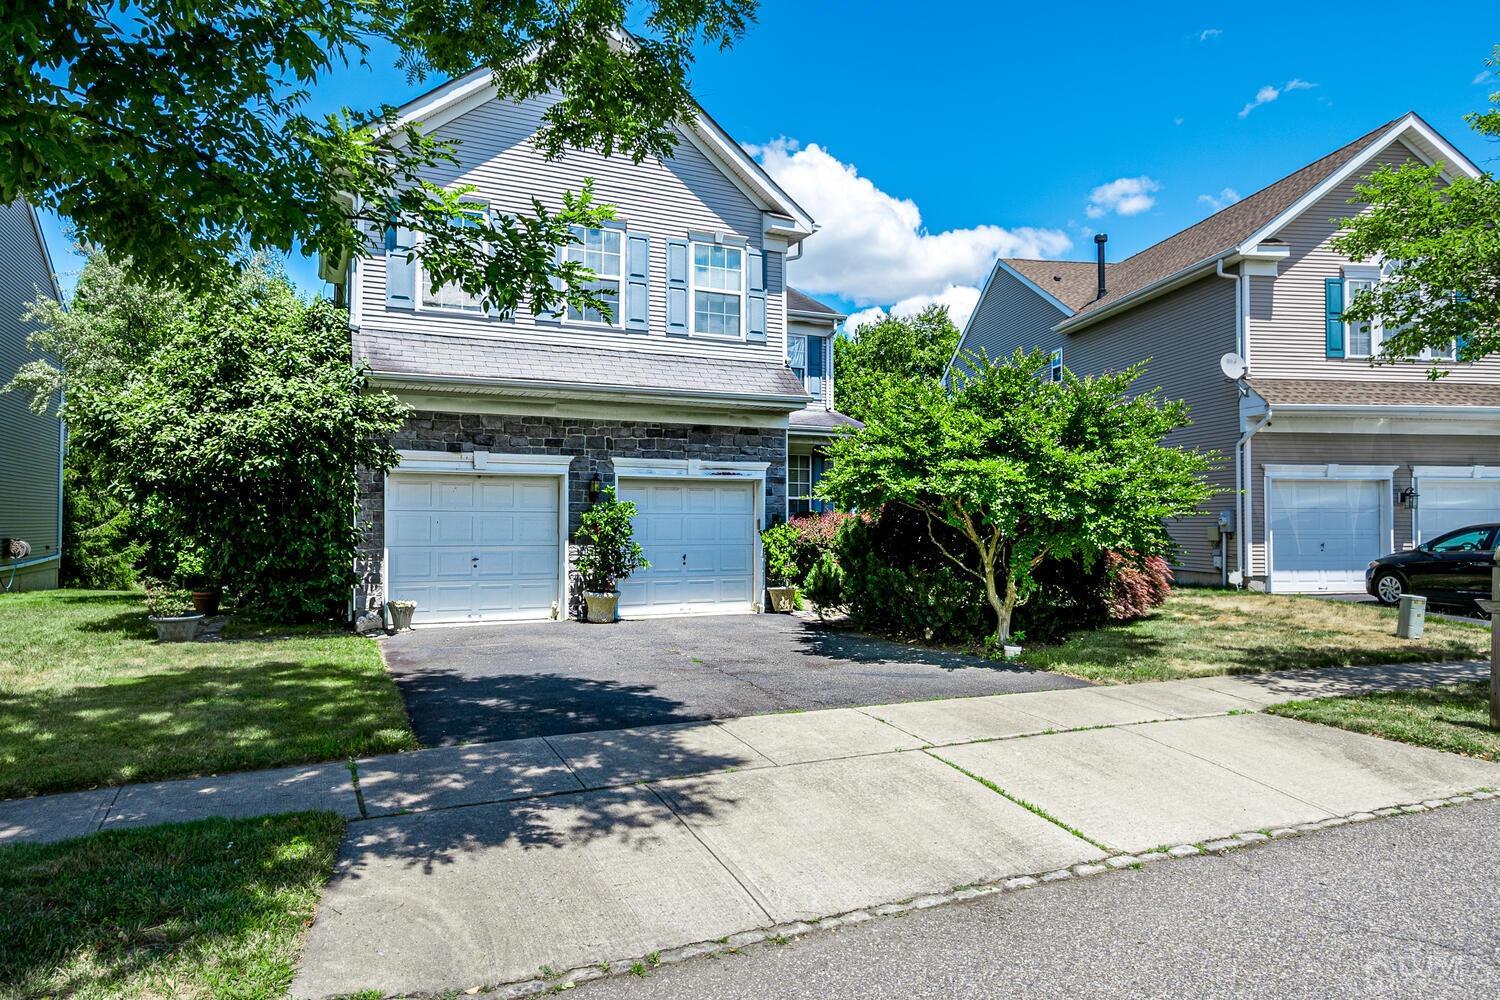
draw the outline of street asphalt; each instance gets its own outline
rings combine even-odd
[[[790,615],[743,615],[624,621],[606,626],[565,622],[422,628],[384,640],[385,659],[404,699],[418,737],[427,746],[493,741],[886,702],[996,694],[1085,686],[1083,681],[976,657],[868,637]]]
[[[1500,924],[1495,919],[1500,891],[1500,799],[1332,829],[1216,856],[1201,856],[923,910],[715,957],[582,985],[569,994],[583,1000],[837,1000],[912,1000],[963,997],[1493,997],[1500,988]]]

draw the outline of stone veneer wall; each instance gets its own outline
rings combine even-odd
[[[391,443],[399,449],[462,453],[479,450],[503,454],[574,455],[568,476],[569,534],[571,538],[588,503],[588,484],[596,471],[605,486],[615,483],[611,455],[651,459],[767,462],[765,510],[769,524],[784,516],[786,495],[786,437],[783,429],[643,421],[618,421],[562,417],[416,410]],[[385,598],[381,568],[384,526],[384,477],[361,469],[358,524],[362,535],[356,567],[360,582],[356,594],[356,612],[379,608]]]

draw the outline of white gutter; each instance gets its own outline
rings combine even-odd
[[[721,393],[674,388],[637,387],[585,382],[508,379],[479,376],[461,376],[427,373],[392,373],[375,371],[371,373],[371,381],[377,384],[437,384],[526,391],[538,391],[560,394],[584,392],[617,396],[638,396],[656,399],[666,398],[691,402],[712,402],[728,404],[788,404],[793,408],[801,408],[814,399],[808,394]]]
[[[1263,417],[1242,435],[1236,445],[1236,491],[1238,512],[1236,526],[1239,570],[1241,578],[1241,587],[1247,587],[1251,573],[1250,550],[1250,539],[1252,534],[1250,523],[1253,516],[1253,495],[1247,487],[1253,468],[1251,464],[1251,438],[1268,424],[1273,416],[1269,402]]]
[[[1356,404],[1282,403],[1276,407],[1281,413],[1314,413],[1322,415],[1378,416],[1427,416],[1457,419],[1500,418],[1500,406],[1485,406],[1453,404],[1407,405],[1383,404]]]
[[[1248,333],[1246,325],[1246,315],[1248,311],[1244,306],[1242,300],[1248,300],[1248,293],[1245,282],[1246,276],[1239,272],[1231,274],[1224,271],[1224,258],[1220,257],[1216,262],[1216,276],[1235,281],[1235,315],[1236,349],[1248,369],[1249,363]]]

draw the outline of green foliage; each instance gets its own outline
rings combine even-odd
[[[144,602],[148,615],[155,617],[179,617],[194,614],[195,610],[190,591],[166,585],[156,581],[147,582]]]
[[[843,572],[832,552],[824,552],[807,573],[803,591],[804,595],[813,606],[822,620],[827,610],[843,606]]]
[[[997,640],[1008,638],[1013,610],[1035,587],[1035,570],[1048,558],[1093,560],[1109,549],[1152,555],[1172,551],[1165,520],[1191,512],[1216,493],[1203,479],[1214,456],[1163,446],[1162,437],[1189,422],[1185,403],[1163,401],[1156,391],[1128,393],[1145,366],[1082,380],[1067,372],[1059,384],[1036,377],[1048,361],[1044,352],[1018,352],[999,364],[981,355],[965,359],[970,373],[957,376],[954,392],[931,380],[887,381],[876,398],[862,430],[834,441],[831,464],[820,485],[821,495],[846,509],[873,510],[896,503],[920,513],[931,543],[957,571],[980,582],[994,615]],[[962,547],[950,544],[935,528],[942,524],[962,538]]]
[[[1443,181],[1442,166],[1411,163],[1398,167],[1382,166],[1357,186],[1351,204],[1368,203],[1369,208],[1342,222],[1347,231],[1334,238],[1333,248],[1353,261],[1397,261],[1373,289],[1360,291],[1345,311],[1346,320],[1358,323],[1379,323],[1384,332],[1377,364],[1408,363],[1426,349],[1443,356],[1456,344],[1459,361],[1473,361],[1500,351],[1500,187],[1492,174]],[[1467,116],[1472,126],[1487,136],[1500,138],[1500,94],[1491,94],[1492,109]],[[1433,365],[1428,377],[1440,378],[1452,369]],[[1488,64],[1500,68],[1499,45]]]
[[[961,332],[952,322],[945,306],[933,304],[912,318],[888,316],[878,322],[860,327],[855,335],[836,338],[834,346],[835,368],[838,379],[838,407],[841,412],[862,421],[872,412],[882,386],[890,379],[940,381],[958,343]]]
[[[789,523],[779,523],[762,532],[761,538],[767,566],[768,579],[771,586],[782,587],[796,586],[802,578],[797,562],[797,550],[800,538],[798,530]]]
[[[812,568],[824,554],[832,551],[842,526],[853,516],[849,512],[831,511],[795,517],[789,523],[797,531],[793,555],[796,571],[795,580],[805,581]]]
[[[398,429],[406,409],[389,394],[366,391],[365,375],[351,366],[346,316],[327,302],[303,302],[281,274],[259,263],[211,295],[141,290],[118,265],[95,253],[87,263],[72,310],[45,313],[55,320],[33,342],[68,366],[59,371],[40,360],[28,368],[33,388],[62,383],[72,446],[89,464],[91,475],[130,511],[132,537],[142,543],[144,569],[155,577],[223,582],[243,606],[262,608],[298,621],[341,616],[354,581],[356,467],[382,472],[396,461],[387,439]],[[74,366],[68,362],[88,355],[91,362]]]
[[[585,591],[593,593],[607,593],[615,590],[619,582],[625,580],[636,570],[650,568],[641,547],[633,538],[632,520],[638,510],[632,502],[617,500],[615,487],[605,487],[602,499],[582,514],[576,540],[581,549],[575,565]]]
[[[457,0],[157,0],[125,9],[104,0],[68,0],[8,8],[5,25],[13,57],[0,70],[0,200],[22,198],[71,218],[83,243],[104,249],[140,274],[208,292],[246,249],[286,251],[298,245],[332,255],[370,253],[370,235],[395,214],[425,236],[433,280],[487,285],[486,297],[498,303],[549,298],[567,223],[603,218],[583,204],[463,225],[462,196],[424,179],[458,164],[458,149],[399,123],[391,106],[348,109],[317,118],[306,111],[316,86],[389,44],[410,77],[455,77],[487,67],[502,97],[520,99],[557,92],[536,141],[552,157],[569,148],[590,148],[640,159],[672,152],[675,123],[692,113],[687,74],[699,46],[726,48],[738,38],[755,11],[755,0],[561,0],[546,5],[510,0],[481,4]]]
[[[64,458],[64,513],[61,582],[64,587],[98,589],[129,589],[137,583],[136,565],[144,557],[144,546],[136,536],[130,511],[103,477],[87,451],[71,447]]]

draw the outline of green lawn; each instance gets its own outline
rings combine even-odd
[[[154,779],[259,768],[407,749],[418,746],[397,691],[384,669],[374,640],[320,628],[228,627],[221,642],[158,644],[138,594],[55,591],[0,596],[0,798]]]
[[[1415,690],[1294,702],[1271,707],[1267,712],[1487,760],[1500,762],[1500,731],[1488,728],[1488,682],[1476,682]]]
[[[282,996],[290,985],[301,941],[332,868],[344,823],[333,813],[315,812],[236,820],[217,819],[137,830],[114,831],[55,844],[0,847],[0,995],[17,998],[69,997],[81,1000],[128,998],[265,998]]]
[[[1026,650],[1020,660],[1024,665],[1106,683],[1127,683],[1187,677],[1310,667],[1488,657],[1488,626],[1428,618],[1425,638],[1415,641],[1395,638],[1396,612],[1378,606],[1244,592],[1185,588],[1174,591],[1164,606],[1145,619],[1077,634],[1059,645]]]

